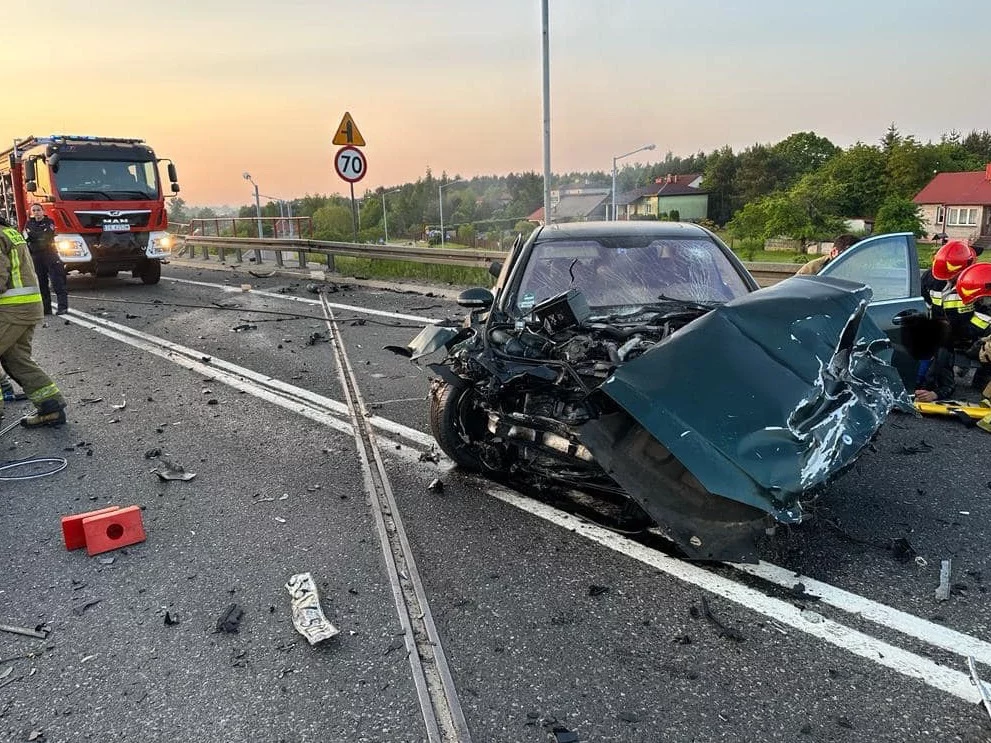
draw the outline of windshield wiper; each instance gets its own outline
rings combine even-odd
[[[155,195],[146,193],[147,192],[136,190],[120,190],[114,189],[111,193],[118,194],[137,194],[141,198],[147,200],[151,199],[155,199]]]
[[[79,197],[82,194],[94,194],[107,200],[114,200],[111,195],[103,191],[88,189],[76,191],[66,190],[62,191],[63,197],[75,197],[75,200],[85,200]]]
[[[668,296],[662,293],[656,298],[659,300],[681,304],[686,306],[709,310],[713,309],[725,303],[721,301],[705,302],[693,300],[680,299]]]

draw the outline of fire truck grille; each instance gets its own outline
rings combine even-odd
[[[125,224],[129,225],[130,229],[148,227],[151,211],[115,212],[75,212],[83,229],[104,228],[105,224],[113,224],[121,227]]]

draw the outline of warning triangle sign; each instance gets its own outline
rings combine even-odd
[[[365,146],[365,141],[350,114],[346,112],[339,126],[333,139],[333,144],[340,145]]]

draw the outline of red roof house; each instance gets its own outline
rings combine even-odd
[[[936,236],[944,234],[951,239],[963,239],[972,244],[983,237],[988,239],[981,242],[991,242],[991,163],[983,171],[939,173],[912,199],[921,209],[924,225],[929,235]]]

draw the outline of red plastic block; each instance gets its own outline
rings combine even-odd
[[[61,526],[65,545],[68,550],[74,550],[86,546],[86,539],[83,530],[82,521],[87,518],[113,511],[119,510],[118,505],[93,511],[85,513],[62,517],[61,520]]]
[[[86,518],[81,522],[86,542],[87,554],[91,556],[141,542],[147,538],[142,523],[141,510],[137,505]]]

